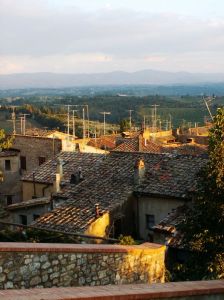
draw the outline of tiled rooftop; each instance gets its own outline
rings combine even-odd
[[[90,139],[87,145],[95,147],[102,149],[109,149],[107,150],[114,149],[116,146],[116,135],[111,135],[107,136],[102,136],[98,138],[95,139],[95,138]]]
[[[164,196],[169,197],[184,198],[188,198],[188,193],[196,191],[196,180],[198,171],[205,165],[207,160],[203,157],[198,156],[166,154],[158,155],[162,158],[151,165],[150,163],[148,168],[146,168],[145,180],[142,184],[137,187],[136,191],[141,194],[156,195]]]
[[[82,168],[85,180],[75,185],[68,182],[55,197],[64,201],[62,205],[58,207],[51,212],[39,218],[36,224],[41,227],[67,231],[84,231],[95,218],[95,204],[99,203],[101,213],[112,211],[122,205],[133,192],[134,188],[134,168],[136,161],[142,158],[145,163],[146,173],[144,182],[139,187],[135,186],[135,191],[144,194],[152,194],[156,196],[162,196],[182,198],[187,198],[187,194],[189,190],[194,190],[195,184],[196,174],[201,167],[206,163],[205,159],[199,157],[164,154],[114,152],[106,156],[81,153],[66,154],[72,159],[67,163],[67,167],[73,170],[83,162]],[[38,175],[46,177],[45,172],[48,172],[45,163],[45,166],[39,168]],[[37,179],[41,182],[41,176]],[[49,166],[53,165],[51,160]],[[52,177],[52,167],[50,172]]]
[[[3,150],[1,151],[0,152],[0,157],[5,157],[14,156],[18,156],[19,155],[19,151],[17,150]]]
[[[140,139],[139,137],[134,137],[136,138],[128,138],[124,139],[124,141],[116,147],[113,151],[132,152],[138,152],[136,151],[142,152],[157,153],[161,153],[162,151],[162,147],[159,145],[151,141],[144,141],[144,139]]]
[[[170,145],[166,147],[163,147],[163,152],[170,153],[174,153],[186,155],[202,155],[207,153],[208,148],[206,145],[194,144],[178,144],[176,145]]]
[[[32,199],[30,200],[17,203],[13,204],[7,206],[7,210],[15,210],[17,209],[30,207],[46,204],[50,203],[50,197],[44,197],[42,198]]]
[[[33,172],[35,175],[35,181],[41,183],[46,183],[53,184],[55,176],[57,165],[57,160],[58,158],[62,159],[63,163],[63,169],[64,181],[70,181],[71,174],[77,173],[79,167],[81,167],[84,179],[90,175],[90,174],[94,174],[95,170],[103,159],[104,159],[106,155],[89,153],[67,152],[62,152],[56,156],[56,158],[49,160],[36,169],[32,172],[27,174],[22,177],[22,180],[27,181],[33,181]]]
[[[178,208],[172,210],[166,217],[153,227],[153,230],[156,231],[165,232],[163,233],[171,234],[175,232],[176,230],[176,226],[179,225],[182,220],[183,220],[184,216],[185,213],[188,208],[186,205],[184,205],[177,207]]]

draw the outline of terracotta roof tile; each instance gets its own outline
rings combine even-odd
[[[98,138],[95,139],[95,138],[90,139],[87,145],[95,147],[102,149],[109,149],[107,150],[114,149],[116,146],[116,135],[111,135],[107,136],[102,136]]]
[[[53,184],[55,176],[57,165],[57,160],[58,158],[62,159],[63,163],[63,181],[70,181],[71,174],[77,172],[79,167],[83,168],[82,169],[83,177],[87,177],[91,174],[94,174],[95,169],[98,165],[106,156],[103,154],[85,153],[85,154],[77,152],[62,152],[53,159],[49,160],[33,171],[23,176],[22,179],[24,181],[33,181],[33,172],[35,175],[35,181],[40,183],[44,183]]]
[[[36,225],[42,228],[55,229],[77,232],[84,231],[95,219],[95,204],[99,203],[100,213],[111,212],[121,206],[134,191],[141,194],[143,193],[169,197],[186,198],[189,190],[195,185],[196,175],[199,169],[206,163],[206,159],[198,157],[165,154],[112,152],[113,153],[98,159],[97,163],[93,164],[88,159],[90,154],[82,153],[73,153],[72,156],[81,158],[88,165],[92,167],[92,172],[89,172],[85,180],[75,185],[68,183],[63,187],[61,192],[55,195],[55,200],[62,199],[63,203],[51,212],[43,216],[37,220]],[[134,186],[134,168],[136,160],[141,158],[145,161],[146,174],[144,182],[138,186]],[[75,158],[72,158],[68,165],[73,170],[73,164],[78,165]]]

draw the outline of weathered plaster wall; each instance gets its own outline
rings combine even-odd
[[[27,218],[27,225],[29,225],[34,222],[35,218],[39,215],[40,216],[44,214],[49,212],[50,208],[50,203],[48,203],[46,204],[34,206],[29,206],[22,208],[15,209],[13,210],[9,210],[10,213],[9,218],[10,222],[14,223],[21,224],[21,215],[26,216]]]
[[[0,182],[0,199],[1,205],[6,206],[7,204],[6,195],[11,195],[12,197],[12,201],[13,203],[20,202],[22,197],[22,188],[20,178],[21,177],[20,172],[20,156],[18,155],[16,156],[12,156],[0,157],[0,170],[2,170],[3,174],[3,182]],[[10,160],[11,169],[9,170],[5,170],[5,160]]]
[[[53,191],[53,184],[51,184],[35,183],[36,197],[39,198],[46,197],[50,196]],[[34,185],[32,182],[24,181],[22,182],[23,200],[24,201],[31,200],[34,195]]]
[[[148,236],[149,230],[146,225],[146,215],[154,215],[155,217],[155,224],[159,223],[162,219],[166,217],[172,210],[173,209],[184,204],[184,200],[163,198],[144,197],[140,197],[139,200],[139,228],[140,236],[143,238],[147,240]]]
[[[157,244],[145,244],[138,246],[100,245],[88,245],[80,244],[76,245],[56,244],[52,244],[0,243],[0,289],[15,289],[41,287],[64,286],[86,286],[116,284],[141,283],[164,282],[164,259],[165,247]]]
[[[95,220],[95,221],[90,224],[88,228],[85,232],[85,234],[89,235],[87,234],[98,236],[104,236],[106,235],[106,231],[108,227],[110,224],[110,220],[109,213],[105,213],[100,217]]]

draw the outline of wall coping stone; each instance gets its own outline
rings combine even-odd
[[[42,252],[52,252],[57,253],[61,252],[66,253],[107,253],[128,253],[132,252],[136,253],[144,251],[146,253],[165,251],[165,247],[166,246],[152,243],[146,243],[139,245],[128,246],[124,245],[119,245],[97,244],[65,244],[43,243],[29,243],[7,242],[0,242],[0,252],[35,252],[33,253]]]
[[[224,296],[224,280],[215,280],[213,281],[205,281],[185,282],[167,283],[161,284],[161,283],[146,285],[147,284],[114,285],[87,287],[56,288],[47,288],[45,289],[37,288],[26,290],[8,290],[0,291],[0,299],[9,300],[82,300],[88,299],[99,300],[130,300],[157,299],[177,297],[184,297],[200,295],[215,295],[220,294]]]

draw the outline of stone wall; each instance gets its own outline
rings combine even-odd
[[[73,245],[65,244],[9,243],[0,243],[0,289],[15,289],[41,287],[50,287],[87,286],[115,284],[144,283],[164,282],[164,261],[165,247],[160,245],[147,243],[137,246],[103,245],[97,245],[77,244]]]
[[[43,157],[47,160],[51,159],[55,155],[61,151],[62,145],[60,144],[62,144],[61,140],[57,139],[42,137],[29,136],[19,135],[15,135],[14,138],[12,147],[15,149],[20,150],[20,154],[21,156],[26,158],[26,170],[23,170],[23,173],[25,173],[33,170],[39,166],[39,157]]]

